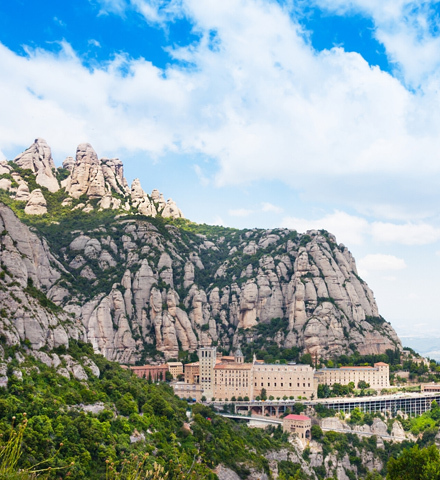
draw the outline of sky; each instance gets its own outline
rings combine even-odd
[[[401,335],[440,336],[439,286],[440,250],[440,3],[435,1],[377,0],[80,0],[74,2],[11,0],[0,4],[0,158],[12,159],[40,136],[50,144],[56,165],[60,166],[66,156],[74,156],[78,143],[90,142],[100,157],[117,157],[123,160],[128,181],[139,178],[145,192],[157,188],[168,198],[172,197],[190,220],[239,228],[288,227],[302,232],[314,228],[326,228],[355,255],[359,272],[375,293],[380,312]]]

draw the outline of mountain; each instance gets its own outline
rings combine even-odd
[[[176,358],[181,351],[195,352],[199,343],[213,344],[228,352],[240,346],[248,357],[254,350],[260,355],[282,349],[290,354],[306,353],[325,358],[351,353],[376,354],[402,347],[393,327],[380,316],[373,294],[367,284],[358,276],[354,259],[346,247],[325,230],[313,230],[303,234],[287,229],[261,229],[241,230],[195,224],[185,219],[173,199],[166,200],[156,189],[147,195],[136,179],[129,188],[120,159],[100,159],[89,143],[78,145],[75,158],[68,157],[61,168],[55,168],[50,148],[44,140],[38,138],[31,147],[10,162],[0,162],[0,224],[2,246],[0,282],[1,304],[0,330],[8,343],[26,342],[34,349],[65,344],[70,337],[91,343],[95,350],[109,359],[125,363],[143,362],[147,359]]]

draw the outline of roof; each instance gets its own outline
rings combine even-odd
[[[168,362],[166,363],[170,366],[183,366],[182,362]]]
[[[390,366],[386,363],[382,362],[378,362],[373,365],[377,366],[375,365],[382,366]]]
[[[285,419],[303,421],[309,421],[311,420],[310,417],[304,415],[300,415],[290,414],[283,418]]]
[[[214,370],[242,370],[249,370],[252,368],[252,364],[242,363],[222,363],[215,365]]]
[[[137,370],[152,369],[150,370],[159,369],[167,369],[168,371],[168,365],[166,364],[163,364],[159,365],[153,365],[135,366],[130,366],[129,368],[132,370]]]

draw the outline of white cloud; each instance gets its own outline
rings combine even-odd
[[[440,229],[426,223],[412,224],[413,223],[399,224],[377,222],[373,222],[371,226],[371,233],[374,240],[385,243],[398,243],[404,245],[425,245],[433,243],[440,240]]]
[[[268,202],[262,202],[262,211],[264,212],[281,213],[283,212],[283,208],[272,204]]]
[[[349,184],[354,176],[370,175],[389,183],[390,190],[398,183],[396,177],[414,180],[413,196],[424,189],[424,181],[440,174],[440,96],[431,81],[421,93],[409,91],[395,78],[377,68],[371,68],[361,56],[338,48],[321,52],[313,51],[301,28],[277,2],[250,0],[201,1],[185,0],[167,2],[132,0],[130,4],[122,0],[102,0],[102,10],[122,12],[127,8],[137,8],[152,22],[163,22],[175,15],[186,14],[194,24],[194,31],[201,35],[201,42],[168,50],[183,64],[171,64],[163,71],[145,60],[121,55],[93,70],[83,66],[80,59],[66,42],[58,54],[29,49],[27,57],[18,56],[0,44],[0,150],[26,147],[37,136],[44,137],[57,152],[70,155],[78,143],[89,140],[100,154],[116,155],[125,150],[160,157],[171,151],[187,155],[202,154],[217,161],[218,169],[215,179],[217,185],[237,185],[262,180],[278,180],[313,195],[321,181],[332,191],[344,192],[338,181]],[[351,231],[355,242],[361,242],[363,233],[358,233],[365,221],[361,219],[345,227],[340,221],[341,240],[348,242],[343,233]],[[344,200],[362,206],[371,202],[371,194],[368,190],[363,196],[346,195]],[[377,226],[378,236],[384,236],[383,227]],[[216,32],[216,45],[212,45],[212,32]],[[402,203],[402,198],[395,198],[393,204]],[[375,9],[385,8],[374,2]]]
[[[238,208],[240,209],[232,209],[228,210],[228,214],[231,216],[238,217],[246,217],[252,214],[253,212],[253,210],[242,208]]]
[[[358,260],[357,263],[359,270],[370,272],[373,271],[393,271],[405,269],[407,266],[404,260],[395,256],[391,255],[381,254],[370,254]]]
[[[282,225],[302,232],[312,229],[325,229],[336,235],[337,239],[349,245],[360,245],[371,239],[378,243],[406,245],[410,246],[431,244],[440,240],[440,229],[427,223],[411,223],[399,224],[388,222],[370,222],[364,218],[359,216],[351,215],[341,211],[334,212],[318,219],[307,219],[291,217],[285,217],[282,222]]]
[[[292,217],[285,217],[282,222],[281,226],[294,229],[301,233],[313,229],[325,229],[335,235],[338,240],[343,242],[348,245],[358,245],[364,243],[365,237],[369,229],[369,224],[365,219],[336,210],[333,214],[329,214],[317,220],[304,219]]]
[[[202,186],[208,186],[210,183],[210,181],[208,177],[204,174],[202,169],[199,165],[195,164],[196,165],[193,165],[194,170]]]
[[[95,39],[90,39],[88,42],[88,44],[98,48],[102,47],[101,46],[100,42]]]
[[[375,25],[375,36],[384,46],[390,60],[396,64],[407,83],[414,87],[422,87],[427,78],[439,70],[440,62],[440,38],[436,33],[440,25],[438,14],[438,0],[423,1],[419,0],[400,0],[392,1],[370,0],[315,0],[315,3],[321,7],[340,14],[351,13],[355,12],[370,16],[373,20]]]
[[[228,226],[221,216],[217,216],[219,215],[215,216],[213,220],[212,221],[212,225],[217,225],[226,227]]]

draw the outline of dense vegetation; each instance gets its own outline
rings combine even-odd
[[[243,475],[253,469],[269,473],[267,460],[262,455],[270,449],[291,448],[280,428],[267,432],[247,427],[222,418],[206,407],[199,405],[193,407],[191,427],[186,424],[189,407],[186,401],[179,400],[165,383],[154,384],[138,378],[129,371],[94,354],[90,345],[71,342],[68,353],[79,362],[86,356],[93,359],[102,372],[98,380],[88,369],[89,378],[87,382],[63,377],[44,364],[27,355],[20,365],[15,357],[16,347],[6,347],[5,355],[14,358],[8,365],[9,380],[7,389],[0,388],[0,449],[6,445],[20,425],[27,422],[23,433],[23,448],[17,467],[26,468],[39,464],[53,470],[45,472],[49,478],[104,479],[110,466],[115,471],[122,470],[125,461],[135,462],[133,455],[137,456],[139,465],[145,471],[158,465],[162,466],[169,479],[192,478],[208,479],[217,477],[212,471],[220,462]],[[98,414],[87,413],[79,406],[101,402],[105,406]],[[141,439],[140,435],[145,435],[145,441],[131,443],[130,435]],[[21,380],[12,373],[18,370],[25,372]],[[60,348],[59,354],[67,352]]]

